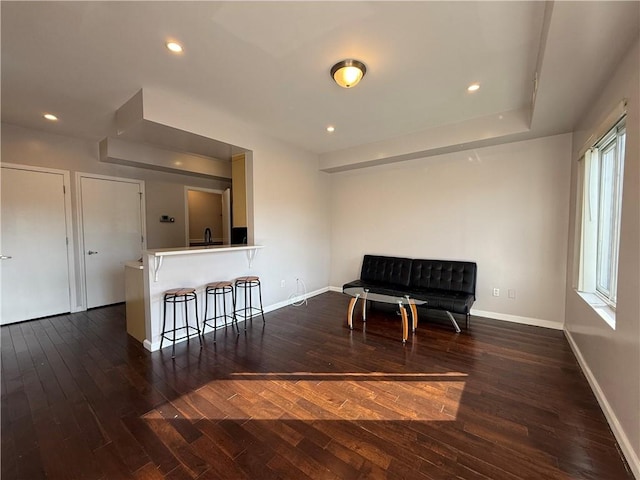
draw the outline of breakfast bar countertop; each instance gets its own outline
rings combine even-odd
[[[214,253],[247,250],[255,250],[263,248],[263,245],[256,245],[239,244],[235,245],[214,245],[190,247],[156,249],[145,250],[145,253],[157,257],[179,255],[197,254],[204,253]]]

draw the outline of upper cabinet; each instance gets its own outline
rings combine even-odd
[[[245,154],[232,155],[232,219],[233,227],[247,227],[247,206],[246,183],[246,169]]]

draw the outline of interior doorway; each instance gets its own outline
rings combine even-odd
[[[185,203],[186,207],[185,218],[185,225],[187,246],[200,246],[229,244],[230,217],[229,196],[227,191],[189,187],[185,187]]]

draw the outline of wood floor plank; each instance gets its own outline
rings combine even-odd
[[[18,474],[17,473],[18,469],[17,465],[18,457],[15,444],[13,438],[12,433],[6,427],[5,430],[0,438],[0,478],[17,478]]]
[[[298,475],[302,478],[306,477],[315,478],[341,478],[327,463],[322,461],[322,458],[316,455],[310,455],[304,449],[324,450],[316,444],[303,437],[295,446],[285,441],[275,433],[273,425],[281,422],[265,421],[259,422],[245,422],[244,427],[252,433],[256,438],[264,438],[276,454],[269,462],[269,465],[275,465],[279,467],[273,470],[277,472],[282,467],[285,462],[295,466],[295,468],[291,469],[286,472],[286,477],[293,478]],[[340,457],[332,456],[337,459]],[[306,446],[303,442],[307,442]],[[328,450],[328,454],[332,453]]]
[[[123,417],[122,421],[128,431],[136,440],[139,446],[153,462],[158,469],[164,474],[166,474],[176,468],[179,462],[170,450],[154,432],[143,418],[135,416]],[[144,466],[147,462],[142,463]]]
[[[105,480],[112,479],[130,480],[135,478],[119,456],[115,448],[113,442],[92,450],[92,453],[101,467],[103,473],[103,477]]]
[[[633,480],[609,426],[562,332],[474,317],[471,329],[457,334],[434,314],[420,310],[420,327],[404,346],[399,340],[399,323],[393,311],[372,304],[366,324],[356,315],[353,331],[345,324],[349,297],[331,292],[310,298],[308,306],[283,308],[266,314],[266,323],[249,321],[238,336],[229,327],[206,335],[202,350],[197,339],[176,346],[176,360],[171,359],[170,349],[151,353],[126,333],[125,309],[122,304],[1,327],[1,478],[33,480],[74,478],[155,480],[160,479],[259,479],[564,480]]]
[[[209,477],[222,480],[238,480],[251,478],[225,453],[221,450],[215,441],[211,441],[211,437],[203,436],[193,442],[191,446],[196,454],[202,458],[206,458],[211,466],[211,469],[203,473],[203,477]]]
[[[137,480],[161,480],[165,479],[165,475],[158,470],[154,464],[148,463],[134,472],[134,478]]]
[[[203,434],[193,426],[188,420],[181,418],[168,419],[160,411],[156,410],[147,414],[143,417],[145,422],[155,434],[171,451],[174,457],[196,477],[211,467],[204,459],[193,453],[189,447],[189,443],[182,433],[181,424],[187,424],[194,430],[198,431],[198,435],[192,438],[192,442],[203,435]]]
[[[217,449],[224,453],[229,459],[234,459],[242,453],[247,447],[246,443],[241,438],[237,438],[233,436],[217,421],[200,420],[196,425],[208,438],[211,443],[215,444]]]

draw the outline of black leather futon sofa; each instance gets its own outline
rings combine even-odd
[[[344,285],[342,290],[352,287],[362,287],[370,292],[398,296],[408,295],[413,299],[426,301],[425,308],[445,311],[457,332],[461,331],[452,313],[465,315],[465,327],[469,328],[470,310],[475,300],[477,266],[475,262],[403,258],[397,257],[364,255],[360,278]]]

